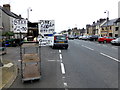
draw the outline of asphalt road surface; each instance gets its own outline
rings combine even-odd
[[[119,63],[118,56],[118,46],[114,46],[109,44],[100,44],[97,42],[86,41],[80,40],[69,40],[69,46],[68,50],[62,49],[53,49],[50,47],[42,47],[40,50],[41,54],[40,55],[42,62],[41,60],[42,78],[38,81],[29,82],[23,83],[21,81],[21,74],[19,71],[18,77],[10,88],[62,88],[68,90],[71,88],[118,88],[118,61]],[[15,47],[17,48],[8,48],[8,53],[2,57],[5,59],[10,59],[16,63],[20,67],[19,47]]]

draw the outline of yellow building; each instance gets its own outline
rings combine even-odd
[[[106,36],[117,37],[118,35],[118,31],[116,27],[115,22],[117,19],[111,19],[113,20],[108,20],[108,22],[107,22],[101,26],[100,33],[101,31],[101,36]]]

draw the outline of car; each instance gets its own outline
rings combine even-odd
[[[89,36],[88,35],[84,35],[83,37],[82,35],[82,40],[88,40]]]
[[[68,38],[70,40],[74,40],[75,39],[74,35],[69,35]]]
[[[83,36],[79,36],[78,39],[81,40]]]
[[[75,39],[78,39],[79,37],[79,35],[77,35],[76,34]]]
[[[68,47],[68,40],[67,36],[59,34],[55,35],[54,36],[54,42],[52,48],[57,48],[55,47],[63,48],[67,49]]]
[[[104,43],[109,43],[113,40],[115,39],[113,37],[105,36],[103,37],[99,37],[98,40],[99,43],[103,42]]]
[[[90,35],[88,39],[88,40],[93,41],[97,41],[99,36],[97,35]]]
[[[0,47],[0,55],[3,55],[7,53],[6,47]]]
[[[120,45],[120,37],[117,38],[111,41],[111,44],[114,45]]]

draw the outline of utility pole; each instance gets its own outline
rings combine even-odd
[[[109,36],[109,31],[108,27],[109,15],[109,11],[107,10],[103,13],[107,13],[107,19],[106,17],[107,25],[107,36]]]
[[[29,22],[29,11],[31,11],[33,10],[29,7],[27,10],[27,16]]]

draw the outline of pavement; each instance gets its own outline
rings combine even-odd
[[[0,90],[2,89],[9,88],[12,84],[16,78],[18,73],[18,68],[14,63],[7,60],[3,60],[4,62],[3,61],[3,65],[4,66],[0,67],[0,77],[2,77],[0,80]]]

